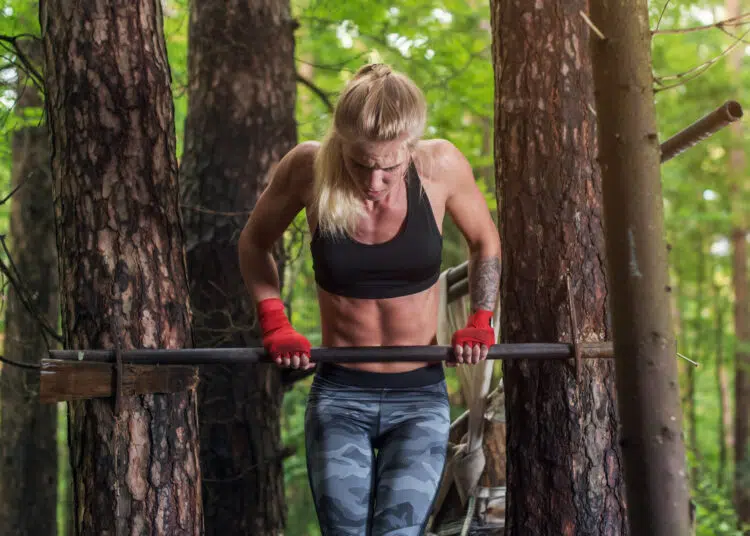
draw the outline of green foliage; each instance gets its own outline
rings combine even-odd
[[[743,536],[744,532],[739,527],[739,522],[732,503],[730,490],[717,487],[711,477],[699,477],[698,482],[693,484],[693,501],[695,506],[696,536]]]

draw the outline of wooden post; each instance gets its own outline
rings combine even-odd
[[[650,51],[650,34],[646,0],[623,1],[595,0],[591,2],[591,20],[603,37],[591,39],[598,121],[599,151],[603,180],[604,215],[619,408],[622,425],[621,447],[624,457],[630,533],[635,535],[666,536],[689,534],[688,492],[674,336],[672,330],[660,176],[660,150],[657,135]]]

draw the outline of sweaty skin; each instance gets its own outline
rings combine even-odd
[[[493,309],[497,298],[500,269],[500,245],[499,236],[484,199],[476,184],[468,161],[451,143],[444,140],[419,141],[411,154],[397,141],[344,147],[345,166],[355,182],[361,186],[365,214],[351,238],[368,245],[388,241],[398,233],[405,220],[407,208],[405,178],[410,156],[414,161],[424,189],[441,232],[446,212],[452,217],[465,238],[469,249],[470,296],[473,309]],[[417,294],[385,299],[359,299],[333,295],[318,287],[323,346],[402,346],[434,344],[437,330],[438,284]],[[271,253],[272,247],[299,211],[310,207],[313,193],[313,165],[318,143],[308,142],[299,145],[287,154],[278,165],[268,186],[258,201],[239,240],[241,270],[249,291],[256,301],[279,296],[279,280]],[[377,372],[406,372],[426,365],[419,362],[345,364],[353,368]],[[473,349],[456,347],[456,361],[475,363],[486,356],[487,349]],[[310,233],[317,229],[310,210],[306,210]],[[291,365],[306,366],[307,358],[291,358]]]

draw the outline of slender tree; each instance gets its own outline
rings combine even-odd
[[[750,350],[750,293],[748,289],[747,240],[748,225],[745,206],[746,156],[741,146],[744,129],[740,121],[730,124],[732,144],[729,153],[729,170],[733,225],[731,234],[732,250],[732,284],[734,292],[734,329],[736,341],[735,348],[735,414],[734,418],[735,496],[735,503],[740,521],[744,523],[750,523]],[[728,60],[731,75],[739,86],[740,69],[744,54],[743,47],[739,46],[730,52]],[[730,18],[739,16],[743,12],[741,0],[725,0],[726,16]]]
[[[607,297],[601,205],[601,175],[595,160],[597,152],[591,63],[588,46],[589,30],[580,14],[588,8],[585,0],[570,0],[544,3],[492,1],[493,49],[496,84],[495,154],[498,199],[503,248],[503,265],[501,334],[504,342],[602,341],[607,339]],[[508,442],[506,535],[549,535],[622,534],[626,531],[622,462],[618,446],[614,366],[609,360],[590,360],[583,364],[579,383],[574,368],[563,362],[509,362],[504,365]],[[570,277],[578,331],[572,334],[565,278]]]
[[[591,40],[602,186],[613,339],[615,354],[619,414],[621,419],[620,443],[626,478],[629,529],[633,535],[671,536],[690,533],[689,498],[674,336],[670,303],[667,250],[664,238],[663,201],[660,178],[660,148],[657,135],[651,54],[651,31],[648,24],[647,1],[617,2],[595,0],[591,2],[592,27],[599,33]]]
[[[67,348],[179,348],[191,345],[189,302],[179,212],[172,95],[162,24],[161,2],[153,0],[93,0],[86,2],[40,2],[40,16],[45,54],[46,78],[62,297],[62,321]],[[198,535],[202,533],[202,508],[195,392],[122,397],[120,412],[114,413],[112,400],[89,400],[70,403],[70,438],[77,534],[84,536],[106,534]]]
[[[49,147],[47,129],[45,123],[33,123],[14,131],[12,139],[12,185],[13,191],[10,230],[12,262],[8,268],[13,278],[8,290],[5,328],[4,355],[11,360],[29,365],[37,364],[55,340],[39,324],[55,330],[58,317],[58,284],[51,172],[49,168]],[[55,405],[41,405],[38,399],[39,371],[5,366],[0,374],[0,526],[3,532],[20,536],[43,536],[56,534],[57,481],[57,447],[56,443],[57,411]],[[25,73],[19,72],[16,111],[21,115],[43,106],[43,96]],[[20,40],[22,52],[37,71],[41,63],[42,49],[37,40]]]
[[[725,337],[724,329],[725,307],[720,285],[714,281],[712,285],[713,297],[714,335],[715,341],[714,346],[715,358],[716,394],[719,402],[717,420],[717,442],[719,446],[719,453],[717,473],[717,486],[722,489],[725,485],[726,469],[728,465],[728,453],[731,442],[729,438],[731,434],[730,404],[728,375],[725,363],[724,341]]]
[[[294,29],[288,0],[194,0],[190,10],[188,112],[185,129],[185,151],[181,167],[181,198],[185,227],[194,334],[198,347],[241,347],[261,345],[254,326],[254,306],[243,284],[237,260],[237,237],[266,182],[270,170],[296,142],[295,103]],[[246,534],[273,535],[283,532],[285,514],[280,417],[283,392],[278,368],[266,365],[202,367],[199,403],[206,531],[210,535]]]

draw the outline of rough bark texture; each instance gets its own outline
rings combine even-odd
[[[591,1],[591,19],[606,39],[592,38],[592,61],[594,74],[604,212],[613,338],[617,377],[618,407],[621,419],[621,446],[626,477],[629,529],[633,535],[671,536],[690,533],[689,500],[677,364],[671,307],[660,176],[660,149],[657,135],[650,51],[651,40],[646,0],[631,2]]]
[[[85,2],[42,2],[40,14],[46,62],[47,106],[51,132],[52,166],[55,190],[63,325],[67,348],[157,348],[190,347],[190,316],[179,211],[172,100],[160,5],[157,0],[93,1]],[[76,512],[76,530],[79,535],[195,535],[203,533],[195,391],[167,395],[157,394],[123,398],[122,413],[114,416],[111,399],[70,403],[70,439]]]
[[[497,190],[503,247],[502,318],[501,330],[503,342],[570,342],[574,336],[583,341],[607,340],[607,281],[605,276],[600,171],[595,165],[596,147],[592,76],[588,46],[589,32],[579,12],[588,6],[584,0],[541,3],[492,1],[493,47],[496,82],[496,142]],[[617,445],[617,416],[613,365],[609,360],[588,361],[584,365],[579,386],[572,365],[554,362],[509,362],[504,365],[508,444],[508,493],[506,535],[622,535],[626,528],[621,457]],[[565,274],[570,273],[579,332],[571,333]]]
[[[260,346],[260,341],[254,328],[254,306],[243,284],[237,258],[237,238],[266,182],[269,171],[296,142],[294,44],[293,27],[288,0],[197,0],[191,3],[190,22],[188,115],[185,130],[185,152],[181,168],[181,199],[186,238],[195,343],[202,347],[235,347]],[[267,365],[202,367],[199,403],[206,532],[213,535],[242,534],[265,535],[280,534],[284,528],[285,507],[279,418],[283,393],[278,369]]]
[[[55,330],[58,317],[58,285],[52,186],[52,180],[49,168],[49,145],[46,125],[31,126],[18,129],[12,136],[12,188],[17,188],[12,199],[10,230],[12,265],[21,287],[9,286],[6,304],[4,355],[17,362],[37,364],[54,341],[45,336],[40,321]],[[0,528],[0,532],[20,536],[43,536],[56,534],[57,478],[57,408],[39,403],[39,372],[5,365],[0,373]],[[43,106],[42,98],[33,84],[22,76],[16,108],[22,113],[25,108]],[[23,48],[33,60],[41,59],[41,46],[32,45]]]

